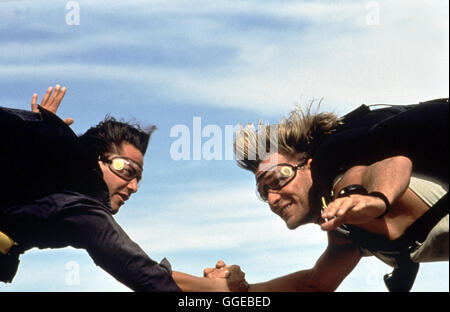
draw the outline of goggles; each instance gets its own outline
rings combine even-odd
[[[281,163],[271,167],[267,169],[264,173],[257,177],[256,184],[256,193],[259,199],[265,202],[269,201],[268,200],[268,196],[269,190],[279,190],[285,186],[293,180],[296,176],[297,171],[306,164],[307,160],[295,166],[287,163]]]
[[[141,166],[132,160],[128,158],[121,156],[115,156],[110,158],[103,158],[101,159],[103,162],[108,164],[110,170],[115,174],[126,181],[130,181],[136,178],[138,184],[142,178],[142,172],[143,170]]]

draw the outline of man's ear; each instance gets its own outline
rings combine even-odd
[[[106,168],[106,167],[105,163],[101,160],[99,158],[98,163],[98,164],[102,172],[103,174],[103,172]]]
[[[310,169],[312,161],[312,158],[309,158],[306,164],[307,164],[307,168]]]

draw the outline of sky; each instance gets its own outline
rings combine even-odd
[[[207,0],[91,1],[0,1],[0,106],[28,109],[32,94],[37,92],[41,98],[47,87],[59,83],[69,89],[58,113],[63,118],[75,118],[72,128],[78,135],[108,115],[159,127],[152,137],[146,156],[143,179],[140,189],[116,215],[116,219],[129,235],[155,260],[169,259],[174,270],[201,276],[204,268],[214,266],[218,259],[241,266],[249,283],[261,282],[303,269],[311,268],[327,245],[326,235],[317,225],[307,225],[292,231],[255,196],[253,175],[239,168],[230,155],[229,129],[248,122],[276,123],[296,106],[322,99],[320,109],[342,115],[363,104],[408,104],[449,96],[449,1],[339,1],[253,0],[243,1]],[[55,250],[31,250],[22,256],[18,272],[12,284],[0,284],[0,291],[130,291],[94,264],[85,251],[72,248]],[[381,277],[393,270],[373,257],[363,258],[356,268],[341,284],[337,291],[386,291]],[[422,264],[413,291],[450,291],[448,262]]]

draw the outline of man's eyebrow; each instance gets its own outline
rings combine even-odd
[[[129,157],[120,155],[118,156],[127,160],[133,164],[135,164],[142,172],[143,170],[143,166],[142,166],[137,162]]]
[[[268,170],[266,171],[262,171],[262,172],[257,178],[256,176],[256,181],[258,182],[264,179],[265,178],[273,176],[274,173],[275,175],[275,170]]]

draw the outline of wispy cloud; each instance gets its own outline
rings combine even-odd
[[[1,105],[13,106],[36,91],[36,85],[58,82],[68,84],[69,89],[62,112],[66,109],[83,114],[77,121],[89,125],[99,120],[108,112],[129,114],[154,121],[165,131],[173,126],[174,120],[192,120],[192,116],[210,111],[212,124],[227,114],[237,117],[233,124],[246,121],[241,113],[245,110],[245,116],[262,115],[277,119],[286,114],[295,103],[325,97],[322,109],[343,113],[362,103],[410,103],[448,95],[449,87],[448,1],[366,1],[228,1],[189,0],[181,5],[179,0],[95,1],[80,1],[80,26],[68,26],[65,22],[65,2],[37,0],[33,1],[0,1],[0,65]],[[222,255],[245,266],[250,281],[261,281],[311,266],[326,246],[326,235],[315,225],[291,231],[254,196],[253,177],[234,173],[235,164],[231,162],[214,166],[201,161],[173,164],[168,158],[169,133],[160,131],[152,139],[150,156],[158,158],[155,167],[147,167],[142,191],[116,217],[132,238],[156,259],[168,255],[175,268],[198,274],[204,266],[211,265]],[[73,255],[61,254],[61,259],[42,258],[49,271],[36,270],[32,253],[19,281],[27,284],[22,289],[38,289],[34,284],[41,280],[50,289],[61,289],[65,261]],[[390,271],[375,259],[365,260],[342,285],[342,290],[386,290],[375,277]],[[116,285],[83,254],[75,257],[89,272],[89,285],[83,282],[79,289],[102,290],[103,284]],[[54,262],[62,270],[53,280],[37,273],[50,275]],[[369,26],[367,19],[370,13],[378,14],[378,23]]]
[[[164,89],[168,100],[184,99],[192,103],[219,107],[242,108],[274,115],[281,107],[288,108],[301,98],[325,98],[324,106],[342,105],[350,108],[362,103],[386,102],[405,103],[448,95],[448,20],[448,14],[443,13],[446,4],[440,2],[423,10],[423,2],[410,2],[408,6],[390,1],[378,1],[379,25],[367,25],[367,2],[351,1],[340,4],[333,2],[263,2],[193,1],[196,5],[180,5],[175,1],[155,1],[150,3],[136,2],[125,10],[122,3],[107,6],[103,3],[82,5],[84,21],[79,27],[92,27],[93,33],[74,31],[68,26],[52,31],[53,35],[48,35],[48,26],[41,26],[36,30],[18,30],[13,41],[11,35],[4,37],[0,58],[4,63],[0,68],[0,73],[10,79],[26,74],[36,74],[55,77],[61,69],[71,73],[66,78],[116,79],[136,82],[142,91],[157,83]],[[19,60],[13,65],[5,65],[6,60]],[[39,13],[44,9],[35,6]],[[35,36],[40,40],[31,40]]]
[[[256,244],[278,244],[282,241],[285,246],[295,245],[300,243],[308,245],[323,244],[326,239],[326,234],[316,227],[307,227],[296,230],[294,236],[292,231],[288,230],[281,219],[272,213],[267,205],[258,201],[250,185],[216,185],[210,182],[204,182],[202,189],[188,185],[182,190],[178,189],[176,193],[171,195],[170,199],[154,194],[147,195],[152,198],[146,201],[146,195],[142,194],[138,202],[133,203],[133,211],[121,211],[121,214],[126,214],[121,221],[135,240],[139,242],[146,248],[160,252],[168,252],[185,250],[196,251],[216,250],[249,246]],[[129,227],[125,226],[128,222],[133,224]]]

